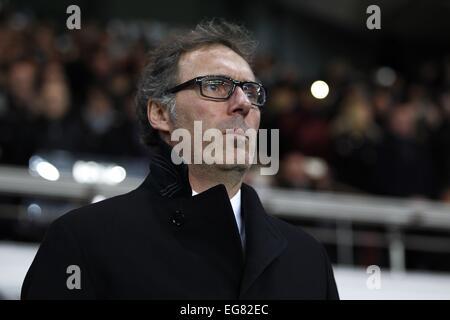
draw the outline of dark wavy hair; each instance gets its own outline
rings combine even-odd
[[[150,146],[156,145],[160,138],[158,130],[153,129],[148,120],[147,115],[147,107],[149,100],[159,103],[165,108],[167,108],[173,120],[175,116],[175,96],[172,94],[165,94],[166,90],[178,83],[178,63],[181,55],[210,45],[220,44],[230,48],[238,54],[251,65],[253,60],[256,48],[256,42],[250,33],[245,27],[219,19],[213,19],[199,23],[194,29],[175,34],[170,36],[166,39],[156,48],[149,53],[149,60],[143,71],[138,85],[136,97],[136,104],[137,118],[139,122],[141,135],[141,140],[145,145]]]

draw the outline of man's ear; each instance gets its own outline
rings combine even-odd
[[[160,103],[155,102],[150,99],[147,105],[147,117],[150,124],[154,129],[160,131],[164,135],[168,135],[170,131],[170,121],[168,111],[162,107]]]

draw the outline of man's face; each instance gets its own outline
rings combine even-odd
[[[203,97],[200,93],[198,86],[193,86],[192,89],[179,91],[176,96],[176,120],[173,129],[180,128],[189,129],[193,138],[194,134],[194,121],[202,121],[202,131],[212,128],[220,129],[225,135],[227,129],[241,128],[244,132],[248,129],[258,130],[260,121],[260,111],[258,107],[251,104],[247,97],[240,87],[237,87],[231,97],[225,101],[216,101]],[[199,76],[212,75],[220,75],[227,76],[240,81],[255,81],[255,77],[248,63],[239,55],[228,47],[221,45],[215,45],[202,48],[182,55],[179,62],[179,84]],[[237,167],[234,165],[221,165],[221,167],[230,169]],[[246,145],[246,159],[248,159],[248,142]],[[245,139],[244,137],[237,135],[233,139]],[[210,142],[203,142],[203,148],[210,143]],[[231,150],[235,155],[237,150]],[[225,138],[224,134],[223,139],[225,148]],[[230,152],[229,148],[224,151]],[[247,168],[248,164],[242,167]]]

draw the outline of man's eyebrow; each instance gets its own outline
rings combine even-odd
[[[205,75],[208,77],[217,77],[230,78],[235,79],[229,75],[223,74],[211,74],[209,75]]]

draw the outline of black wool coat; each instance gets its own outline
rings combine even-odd
[[[22,299],[339,299],[331,265],[323,246],[298,227],[266,214],[257,194],[250,186],[243,184],[241,188],[241,212],[246,232],[246,245],[243,251],[233,211],[224,185],[220,184],[194,197],[187,178],[187,169],[185,165],[173,166],[167,147],[162,149],[152,157],[148,176],[138,188],[126,194],[115,197],[74,210],[62,216],[52,223],[24,280],[21,295]]]

